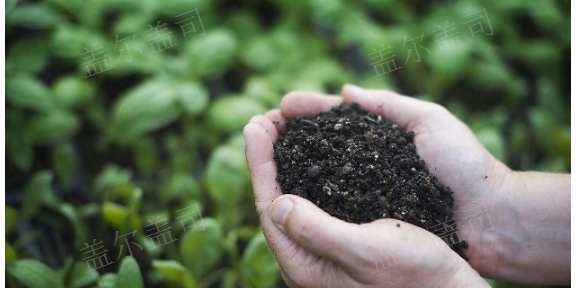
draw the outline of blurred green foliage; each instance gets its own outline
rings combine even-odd
[[[291,90],[310,90],[338,94],[341,84],[348,82],[372,88],[386,88],[443,104],[468,124],[494,155],[515,169],[570,171],[569,77],[570,27],[569,1],[519,0],[420,1],[364,0],[263,1],[201,0],[62,0],[28,1],[6,0],[7,55],[6,60],[6,263],[9,287],[275,287],[280,285],[279,268],[258,226],[246,165],[241,130],[250,117],[277,106],[282,95]],[[447,21],[455,23],[465,47],[439,55],[435,29]],[[390,46],[401,69],[377,78],[370,54],[384,46]],[[155,219],[166,219],[175,242],[152,249],[145,227]],[[167,23],[173,47],[152,55],[147,31],[157,23]],[[89,272],[83,251],[96,238],[108,252],[109,265]],[[495,35],[471,34],[464,17],[485,8]],[[87,78],[86,53],[99,46],[111,69]],[[181,14],[197,9],[206,34],[196,21],[196,32],[184,34],[177,23]],[[177,219],[179,210],[192,206],[199,208],[194,228],[186,230]],[[420,63],[405,40],[426,34],[421,40]],[[116,235],[134,233],[131,256]],[[494,282],[494,287],[521,287]]]

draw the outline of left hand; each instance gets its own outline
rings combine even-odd
[[[276,165],[273,159],[273,144],[284,128],[285,117],[310,116],[327,110],[343,101],[340,97],[325,97],[313,93],[295,92],[301,95],[300,99],[306,99],[306,103],[287,103],[283,101],[282,110],[272,110],[265,115],[254,116],[244,130],[247,159],[254,190],[256,206],[265,236],[281,267],[283,278],[290,287],[474,287],[490,287],[487,283],[461,258],[448,247],[442,240],[426,230],[395,219],[381,219],[370,223],[359,225],[345,222],[329,215],[308,200],[292,195],[283,195],[279,184],[276,180]]]

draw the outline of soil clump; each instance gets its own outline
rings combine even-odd
[[[453,205],[452,191],[441,183],[429,170],[424,161],[418,156],[413,140],[414,136],[413,132],[406,132],[382,117],[362,110],[357,104],[348,104],[344,103],[326,112],[307,118],[287,119],[286,130],[274,144],[274,157],[278,170],[277,179],[284,193],[294,194],[309,200],[331,215],[348,222],[359,223],[367,223],[382,218],[393,218],[407,222],[428,230],[442,238],[452,249],[464,258],[463,249],[467,248],[467,243],[458,237],[452,209]]]

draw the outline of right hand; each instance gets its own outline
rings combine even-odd
[[[512,173],[510,169],[495,158],[485,149],[468,127],[440,105],[404,96],[385,90],[367,90],[351,85],[345,85],[342,91],[342,97],[325,96],[317,93],[290,93],[281,102],[281,115],[287,118],[310,116],[329,110],[343,101],[351,103],[356,102],[365,110],[382,116],[406,131],[411,131],[415,133],[414,142],[418,155],[425,161],[429,171],[454,192],[454,217],[459,228],[458,236],[468,242],[469,248],[465,251],[471,266],[485,276],[498,276],[498,270],[504,252],[498,234],[493,232],[506,210],[503,194],[505,185]]]

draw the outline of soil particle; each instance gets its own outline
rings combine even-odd
[[[418,156],[413,140],[414,134],[403,130],[379,116],[361,110],[357,104],[342,104],[328,112],[322,113],[310,118],[287,119],[286,130],[274,145],[274,156],[278,169],[277,179],[284,193],[294,194],[310,200],[331,215],[348,222],[357,223],[367,223],[382,218],[393,218],[417,225],[449,240],[446,234],[454,234],[458,231],[447,231],[446,226],[456,229],[453,219],[453,204],[452,191],[429,172],[424,161]],[[465,258],[462,252],[468,245],[463,241],[457,244],[448,243],[452,249]],[[451,225],[440,225],[450,220]]]

